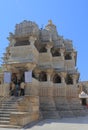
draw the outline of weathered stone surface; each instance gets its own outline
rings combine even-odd
[[[10,32],[8,39],[10,43],[6,49],[6,51],[4,54],[3,61],[4,59],[3,70],[1,74],[0,72],[0,96],[7,97],[7,99],[11,101],[11,102],[7,102],[6,97],[5,99],[5,103],[4,100],[0,102],[2,109],[2,104],[4,107],[4,111],[8,109],[7,108],[11,110],[9,114],[9,118],[6,118],[8,123],[14,125],[18,125],[22,126],[26,124],[39,119],[48,118],[72,117],[77,116],[83,116],[87,114],[88,112],[85,107],[81,106],[80,101],[78,95],[83,89],[87,94],[87,89],[88,87],[83,87],[83,82],[79,84],[79,78],[80,74],[76,68],[77,53],[75,49],[74,50],[72,42],[73,41],[64,39],[63,36],[58,35],[58,33],[56,27],[52,22],[53,21],[49,20],[48,25],[47,24],[43,30],[43,28],[40,30],[37,24],[31,21],[27,21],[25,20],[21,23],[16,25],[15,32],[14,34]],[[11,77],[12,82],[15,74],[16,78],[16,84],[18,84],[18,81],[25,81],[25,96],[21,98],[14,98],[15,100],[15,105],[9,106],[11,105],[12,101],[9,96],[10,89],[10,84],[6,84],[4,81],[4,72],[9,72],[12,74]],[[28,82],[24,79],[26,78],[25,73],[26,71],[29,72],[27,71],[33,72],[27,78],[30,78],[30,82]],[[14,107],[14,111],[13,112],[12,107]],[[84,85],[86,84],[87,85],[88,83],[84,83]]]

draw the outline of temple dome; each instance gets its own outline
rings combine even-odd
[[[39,28],[37,24],[35,22],[29,21],[24,20],[24,21],[19,24],[16,24],[15,31],[15,35],[17,36],[21,36],[30,35],[28,36],[33,35],[38,35],[39,33]]]

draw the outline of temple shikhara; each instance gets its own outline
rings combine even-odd
[[[4,54],[3,59],[3,63],[0,72],[0,126],[6,125],[11,127],[22,127],[27,124],[33,122],[43,119],[52,118],[74,117],[81,116],[85,116],[88,112],[86,105],[87,105],[87,97],[88,99],[87,90],[88,82],[79,82],[80,73],[78,71],[76,67],[77,59],[77,52],[73,46],[72,40],[66,39],[58,34],[56,26],[55,26],[50,19],[44,29],[42,27],[41,30],[35,22],[29,21],[24,20],[22,23],[16,24],[14,33],[9,33],[8,39],[9,43]]]

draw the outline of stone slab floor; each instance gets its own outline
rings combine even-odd
[[[49,119],[41,121],[34,126],[33,125],[30,129],[28,125],[24,128],[19,130],[88,130],[88,116],[84,117],[80,117],[74,118],[69,118],[55,119]],[[5,128],[0,128],[0,130],[18,130],[20,129]]]

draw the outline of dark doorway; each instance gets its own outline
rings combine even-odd
[[[81,101],[82,101],[82,105],[86,106],[87,104],[86,98],[82,98]]]
[[[61,77],[57,74],[56,74],[53,79],[53,82],[56,83],[61,83]]]
[[[39,76],[39,81],[47,81],[47,74],[45,72],[41,72]]]
[[[70,85],[73,84],[73,80],[71,75],[69,74],[67,74],[66,79],[66,84]]]

